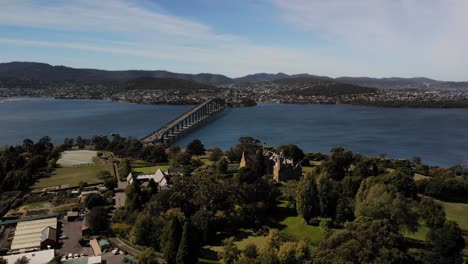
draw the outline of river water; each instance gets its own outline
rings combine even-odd
[[[257,138],[268,145],[295,143],[306,151],[318,151],[328,153],[332,146],[342,146],[358,153],[374,156],[384,153],[391,158],[409,158],[419,155],[428,164],[447,166],[458,164],[468,164],[468,109],[422,109],[400,108],[382,108],[340,105],[299,105],[263,104],[255,107],[229,108],[199,128],[177,142],[184,148],[192,139],[198,138],[208,147],[219,146],[225,150],[236,144],[239,137],[248,135]],[[94,135],[107,135],[117,132],[123,136],[143,137],[193,106],[143,105],[111,102],[103,100],[67,100],[40,98],[27,98],[7,102],[0,102],[0,145],[21,143],[24,138],[38,139],[46,135],[52,138],[56,143],[61,143],[65,137],[90,137]]]

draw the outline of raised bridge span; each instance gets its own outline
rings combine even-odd
[[[222,99],[217,98],[208,100],[196,106],[168,123],[152,133],[141,139],[141,141],[144,145],[149,144],[162,143],[167,146],[173,144],[177,138],[193,129],[194,127],[216,114],[223,111],[226,106],[225,101]]]

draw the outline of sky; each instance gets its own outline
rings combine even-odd
[[[33,61],[82,68],[93,68],[113,70],[137,69],[152,70],[165,70],[188,73],[210,72],[235,77],[261,72],[273,73],[282,72],[290,74],[306,73],[336,77],[342,76],[401,77],[428,77],[441,80],[468,81],[468,0],[235,0],[62,0],[0,0],[0,62],[19,61]]]

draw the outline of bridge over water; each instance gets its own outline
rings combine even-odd
[[[174,119],[168,123],[152,133],[141,139],[142,143],[146,145],[147,144],[162,143],[165,145],[169,145],[175,142],[177,138],[193,129],[196,126],[200,124],[208,119],[212,116],[224,110],[226,106],[225,101],[222,99],[217,98],[208,100],[198,105]]]

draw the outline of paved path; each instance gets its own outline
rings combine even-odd
[[[121,250],[130,254],[131,255],[136,256],[142,252],[126,244],[118,238],[113,237],[108,239],[110,241],[112,245],[114,245]],[[158,263],[164,264],[166,263],[164,259],[158,258],[157,259]]]

